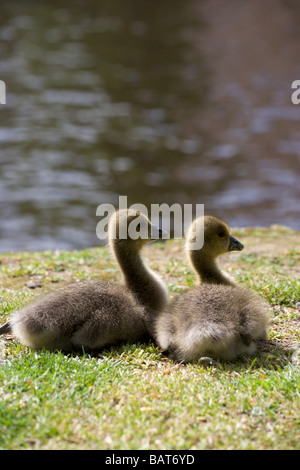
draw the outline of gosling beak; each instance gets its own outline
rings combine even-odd
[[[238,240],[231,236],[228,238],[230,239],[228,249],[229,253],[231,251],[239,251],[243,250],[244,246],[243,244],[238,241]]]
[[[151,227],[151,238],[152,240],[163,239],[161,238],[165,239],[168,234],[168,232],[164,230],[153,225]]]

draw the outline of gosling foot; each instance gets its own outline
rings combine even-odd
[[[207,366],[213,365],[215,361],[210,357],[202,357],[198,359],[198,362],[200,365]]]

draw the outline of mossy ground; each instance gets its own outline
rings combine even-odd
[[[153,344],[123,345],[89,355],[67,355],[45,351],[35,352],[18,344],[11,335],[0,336],[0,448],[9,449],[208,449],[299,449],[300,399],[299,394],[300,246],[300,234],[281,227],[266,229],[240,229],[233,232],[246,246],[243,252],[226,255],[220,259],[221,267],[242,284],[252,289],[269,302],[272,316],[268,341],[261,342],[257,354],[231,363],[215,363],[208,367],[195,363],[185,365],[173,363]],[[56,289],[71,282],[87,279],[101,279],[121,282],[121,275],[107,248],[103,247],[65,253],[61,251],[45,252],[5,253],[0,256],[0,324],[4,323],[13,311],[49,289]],[[151,267],[158,272],[168,285],[171,296],[175,296],[195,282],[195,275],[186,261],[182,241],[169,241],[146,246],[144,253]]]

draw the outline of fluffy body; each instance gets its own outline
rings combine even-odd
[[[115,213],[112,217],[109,224],[109,244],[124,276],[125,285],[116,285],[102,281],[89,281],[72,284],[52,292],[40,298],[13,314],[11,318],[0,330],[0,334],[11,332],[21,343],[34,349],[40,349],[45,348],[51,350],[59,349],[65,351],[82,349],[89,350],[98,349],[122,342],[135,342],[144,340],[152,335],[154,318],[166,307],[168,300],[167,290],[161,279],[144,264],[140,252],[143,246],[151,240],[159,238],[160,230],[152,226],[150,221],[137,211],[124,210]],[[126,234],[131,222],[138,223],[148,236],[143,239],[120,238],[119,233],[121,227]]]
[[[229,227],[223,220],[210,216],[205,216],[194,221],[188,233],[186,244],[187,254],[192,266],[198,275],[199,285],[188,290],[180,295],[172,301],[166,310],[157,317],[155,326],[156,340],[160,347],[168,352],[170,356],[179,361],[190,361],[200,359],[207,356],[218,360],[233,360],[241,354],[253,354],[256,349],[255,341],[260,338],[266,338],[269,318],[267,304],[250,291],[237,285],[221,271],[215,260],[218,256],[229,251],[242,250],[243,246],[239,241],[230,236]],[[204,246],[198,250],[191,250],[190,246],[198,230],[204,230]]]
[[[45,348],[51,350],[61,349],[65,351],[78,350],[94,350],[123,341],[135,342],[147,337],[146,316],[145,310],[130,292],[127,292],[120,286],[100,281],[86,281],[59,289],[46,295],[20,310],[13,313],[10,321],[14,336],[25,345],[35,349]]]
[[[242,354],[252,354],[256,351],[255,339],[267,337],[266,329],[268,321],[266,305],[258,297],[247,290],[238,286],[216,285],[210,284],[195,287],[177,297],[171,304],[168,311],[159,316],[156,326],[158,343],[164,349],[168,351],[173,358],[179,361],[193,361],[207,356],[219,360],[232,360]]]

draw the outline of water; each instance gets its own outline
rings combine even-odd
[[[173,0],[159,2],[134,0],[101,2],[96,0],[59,2],[2,0],[0,20],[0,79],[6,83],[6,105],[0,105],[0,251],[14,250],[75,249],[98,245],[96,208],[101,203],[117,204],[119,195],[127,195],[129,204],[141,202],[149,208],[151,203],[205,204],[205,211],[225,218],[231,225],[241,226],[281,224],[300,229],[299,207],[300,197],[300,107],[291,103],[291,83],[300,77],[299,55],[300,39],[300,4],[296,1],[269,0],[265,1]]]

